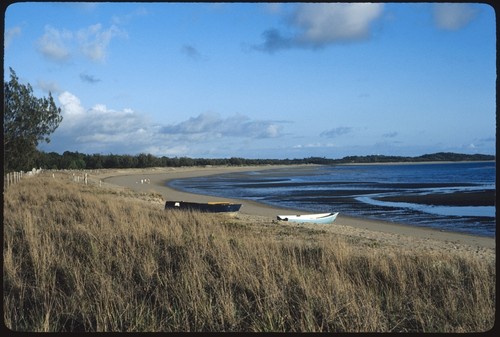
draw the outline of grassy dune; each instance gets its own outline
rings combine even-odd
[[[129,192],[120,192],[75,183],[63,178],[57,179],[43,175],[38,179],[26,179],[4,192],[4,238],[3,253],[4,325],[15,331],[322,331],[349,332],[478,332],[490,330],[494,325],[496,290],[495,262],[480,260],[471,255],[409,250],[376,244],[368,245],[318,230],[302,230],[281,224],[269,226],[242,223],[228,217],[191,212],[165,211],[157,204],[142,200],[150,197]]]

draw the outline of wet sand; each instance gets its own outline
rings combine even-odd
[[[111,170],[99,173],[93,177],[113,186],[119,186],[129,188],[135,191],[160,193],[164,200],[173,200],[199,202],[218,201],[229,201],[243,204],[238,216],[239,221],[256,222],[273,225],[278,214],[294,214],[307,212],[290,209],[279,208],[251,201],[224,198],[188,193],[172,189],[166,185],[169,180],[177,179],[206,176],[224,173],[273,169],[285,167],[295,170],[309,170],[312,165],[299,165],[297,166],[257,166],[235,167],[208,167],[164,168]],[[361,238],[367,240],[374,240],[398,246],[433,249],[457,250],[470,252],[489,258],[495,258],[495,239],[491,238],[437,230],[383,221],[347,216],[340,214],[334,224],[326,225],[300,225],[308,227],[331,231],[344,235]]]

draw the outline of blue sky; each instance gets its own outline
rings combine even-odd
[[[156,156],[204,158],[303,158],[313,156],[332,158],[374,154],[412,156],[444,151],[449,152],[495,154],[496,112],[496,26],[494,9],[487,4],[399,3],[284,3],[24,3],[13,3],[5,10],[4,80],[8,80],[11,67],[23,83],[30,83],[39,98],[51,92],[62,111],[63,120],[48,144],[38,146],[42,151],[127,154],[151,153]]]

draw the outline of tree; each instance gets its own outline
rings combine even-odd
[[[50,142],[49,135],[54,132],[62,120],[61,109],[56,106],[50,91],[48,97],[36,98],[33,94],[33,90],[30,84],[25,85],[21,84],[13,69],[9,67],[10,71],[10,81],[4,83],[4,171],[21,170],[29,170],[34,162],[36,157],[38,144],[42,141]]]

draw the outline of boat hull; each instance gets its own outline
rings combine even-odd
[[[219,202],[199,203],[179,201],[166,201],[165,205],[165,209],[170,209],[193,210],[202,212],[219,213],[234,213],[238,212],[242,205],[234,203],[226,202]]]
[[[301,223],[309,223],[326,224],[333,223],[337,217],[339,211],[334,213],[309,214],[299,215],[277,215],[277,219],[281,221],[285,221]]]

